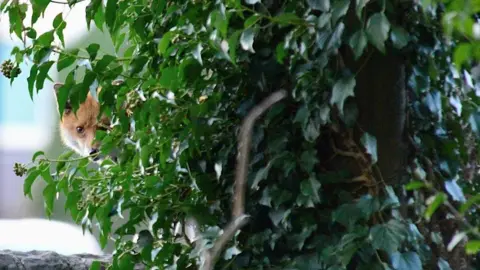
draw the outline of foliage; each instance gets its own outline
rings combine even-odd
[[[55,198],[61,193],[67,197],[65,208],[76,222],[89,229],[99,228],[102,247],[113,236],[116,248],[112,268],[130,269],[133,261],[162,269],[196,269],[201,251],[210,247],[230,218],[233,181],[237,148],[236,138],[241,121],[252,107],[273,91],[283,88],[289,92],[289,100],[276,104],[254,127],[246,206],[246,212],[253,217],[250,222],[229,244],[217,266],[232,269],[284,268],[289,269],[418,269],[431,264],[431,243],[424,238],[437,234],[414,220],[429,220],[444,206],[468,227],[455,241],[477,236],[475,210],[479,196],[466,196],[476,191],[478,180],[464,176],[476,167],[475,142],[479,134],[478,85],[468,72],[479,55],[478,23],[471,16],[480,11],[479,1],[463,1],[407,3],[400,1],[351,1],[347,0],[267,1],[253,0],[199,1],[91,0],[85,9],[88,27],[97,27],[110,35],[116,49],[116,55],[105,54],[95,42],[82,49],[66,50],[62,33],[67,27],[63,12],[56,16],[50,31],[37,34],[34,24],[48,6],[59,1],[36,0],[29,4],[9,0],[2,2],[0,10],[9,16],[10,32],[26,42],[12,51],[15,64],[31,60],[28,82],[30,94],[42,90],[51,69],[70,71],[60,91],[60,114],[68,97],[75,111],[88,94],[101,85],[102,91],[98,97],[103,111],[115,123],[109,131],[97,131],[97,139],[102,142],[101,153],[109,153],[115,146],[121,149],[119,161],[106,160],[97,168],[89,167],[89,158],[75,158],[70,151],[55,160],[37,152],[28,168],[16,166],[18,174],[26,173],[24,192],[30,197],[33,182],[42,178],[47,184],[43,192],[46,212],[51,213]],[[344,171],[323,169],[324,153],[318,142],[325,139],[325,127],[356,123],[356,113],[350,102],[355,95],[358,71],[337,67],[339,50],[346,45],[359,60],[370,47],[385,54],[402,53],[409,59],[408,85],[410,89],[408,131],[416,150],[408,174],[410,184],[385,185],[377,178],[368,193],[357,195],[341,184],[332,189],[332,185],[351,178]],[[378,158],[376,136],[364,133],[357,148],[363,149],[360,158],[374,171]],[[203,238],[192,243],[177,240],[183,232],[174,229],[190,215],[201,224]],[[409,191],[411,216],[401,216],[399,195]],[[450,267],[446,259],[440,257],[432,263],[444,270]],[[478,252],[478,242],[473,240],[465,246],[470,253]],[[32,10],[31,23],[24,23],[28,9]],[[124,222],[114,231],[113,224],[125,216]],[[63,4],[73,7],[80,1],[69,0]],[[120,78],[126,83],[118,85],[111,83]]]

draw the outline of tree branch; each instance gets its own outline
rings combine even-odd
[[[286,90],[278,90],[270,95],[259,104],[254,107],[248,114],[243,121],[238,137],[238,151],[235,181],[235,190],[233,200],[232,219],[229,224],[225,227],[223,234],[218,238],[213,247],[205,252],[205,260],[202,269],[209,270],[213,270],[216,262],[217,261],[225,246],[243,226],[247,223],[249,216],[245,214],[245,189],[248,171],[249,156],[253,126],[256,120],[267,110],[276,103],[288,96]]]

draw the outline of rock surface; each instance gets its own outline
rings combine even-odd
[[[107,264],[111,260],[111,255],[100,256],[88,254],[82,254],[67,256],[61,255],[55,252],[47,251],[15,252],[17,251],[4,250],[0,252],[0,269],[4,269],[41,270],[88,270],[94,261],[99,261]],[[139,270],[144,268],[138,265],[134,268]]]

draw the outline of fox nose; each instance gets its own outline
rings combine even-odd
[[[93,148],[95,149],[92,149],[90,153],[88,154],[93,155],[94,155],[98,153],[98,149],[97,148]]]

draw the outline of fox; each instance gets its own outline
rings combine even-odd
[[[91,156],[94,162],[99,163],[104,159],[99,155],[100,143],[95,141],[96,130],[107,130],[110,125],[110,119],[104,115],[98,119],[100,111],[100,104],[89,92],[84,102],[80,104],[78,110],[74,113],[71,105],[69,101],[66,102],[62,116],[59,120],[59,131],[62,143],[69,148],[81,156],[86,157]],[[57,82],[53,86],[58,110],[58,96],[60,88],[65,84]],[[110,156],[114,161],[116,159],[116,155],[112,152]],[[117,85],[122,83],[122,81],[115,81],[111,83]],[[97,94],[101,92],[101,87],[97,87]]]

